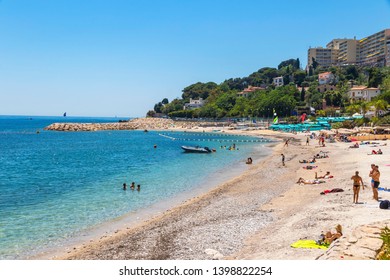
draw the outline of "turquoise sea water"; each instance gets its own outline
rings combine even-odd
[[[245,142],[256,139],[243,136],[231,136],[218,134],[170,132],[116,131],[82,132],[63,132],[43,131],[44,127],[54,122],[117,122],[116,118],[69,118],[0,116],[0,259],[21,259],[60,245],[93,227],[117,218],[129,212],[145,208],[156,203],[173,198],[179,194],[206,184],[210,174],[228,174],[230,170],[246,168],[244,161],[248,156],[254,157],[254,150],[259,158],[267,153],[261,143]],[[216,149],[217,153],[207,154],[187,154],[182,151],[180,145],[201,145]],[[141,192],[121,189],[124,182],[129,186],[132,181],[141,185]],[[224,148],[235,143],[239,149],[231,151]],[[173,140],[159,135],[161,133],[177,139]]]

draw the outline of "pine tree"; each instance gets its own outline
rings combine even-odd
[[[302,102],[305,100],[305,90],[303,86],[302,87],[300,98]]]
[[[296,60],[296,63],[295,67],[296,69],[300,69],[300,61],[298,57]]]

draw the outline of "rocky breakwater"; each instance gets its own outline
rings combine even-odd
[[[109,123],[54,123],[46,127],[45,130],[58,131],[67,131],[71,132],[82,131],[89,131],[112,130],[123,130],[146,129],[166,129],[171,128],[175,126],[172,120],[165,119],[145,118],[135,119],[127,122]]]
[[[60,131],[88,131],[109,130],[126,130],[135,129],[126,123],[54,123],[45,128],[45,130]]]
[[[111,130],[157,130],[180,129],[195,129],[203,127],[215,127],[225,125],[229,125],[225,123],[207,122],[179,121],[175,121],[170,119],[158,118],[136,118],[138,119],[133,119],[127,122],[109,123],[54,123],[45,128],[45,130],[60,131],[67,131],[71,132],[78,131],[88,131]]]

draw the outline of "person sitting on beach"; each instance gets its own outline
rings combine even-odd
[[[252,164],[252,159],[253,158],[249,157],[246,162],[246,164]]]
[[[329,171],[327,171],[325,175],[321,176],[317,176],[317,172],[315,172],[315,179],[328,179],[333,178],[332,174],[331,176]]]
[[[357,142],[353,145],[348,147],[351,148],[359,148],[359,144]]]
[[[301,184],[317,184],[324,183],[327,181],[323,180],[317,180],[319,179],[311,180],[305,180],[304,178],[300,177],[296,183]]]
[[[336,233],[332,233],[331,231],[326,232],[326,234],[321,234],[320,238],[317,242],[317,244],[322,245],[330,245],[334,240],[338,239],[343,235],[342,232],[342,227],[339,223],[335,228],[336,229]]]
[[[383,154],[382,150],[380,148],[377,152],[377,154]]]

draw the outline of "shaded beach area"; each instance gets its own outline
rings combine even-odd
[[[193,198],[163,213],[130,227],[123,227],[82,244],[68,248],[64,252],[49,257],[56,259],[130,259],[153,260],[176,259],[189,260],[230,259],[310,260],[317,259],[374,259],[382,244],[379,235],[381,228],[390,224],[389,211],[380,209],[379,203],[372,198],[373,194],[368,176],[371,162],[377,164],[381,172],[381,187],[390,189],[390,178],[386,169],[390,167],[386,160],[390,150],[385,141],[377,141],[384,155],[370,155],[372,144],[360,145],[359,149],[349,149],[350,143],[336,142],[320,146],[315,139],[306,144],[307,134],[293,134],[263,130],[232,131],[228,133],[269,136],[280,139],[274,146],[272,154],[263,160],[250,164],[244,173],[220,185],[207,193]],[[291,244],[299,240],[316,240],[321,233],[334,229],[337,224],[343,225],[343,236],[331,244],[329,250],[300,248],[292,248]],[[351,177],[359,170],[366,188],[360,192],[358,205],[353,203],[353,190]],[[328,170],[334,177],[320,184],[296,184],[298,178],[315,179],[315,174],[325,174]],[[330,157],[317,159],[313,169],[303,169],[309,164],[303,164],[298,161],[310,159],[321,151]],[[379,200],[390,199],[390,191],[379,191]],[[191,128],[191,131],[210,131],[216,128]],[[281,154],[285,154],[285,167],[282,163]],[[343,192],[325,192],[336,188]],[[291,139],[286,146],[285,139]]]

